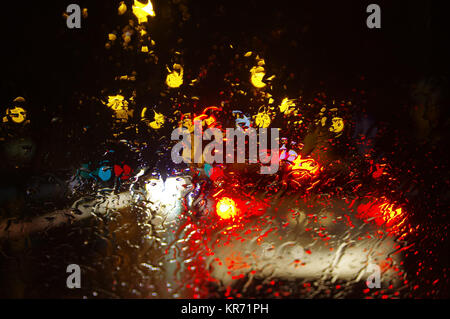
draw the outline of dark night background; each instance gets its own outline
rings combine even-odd
[[[321,90],[338,99],[357,99],[361,110],[373,117],[382,132],[376,148],[397,168],[396,177],[407,184],[409,204],[418,212],[413,217],[416,223],[448,224],[449,185],[448,148],[449,115],[448,76],[450,52],[447,47],[449,40],[447,12],[436,1],[375,1],[382,8],[382,29],[366,28],[366,8],[372,1],[193,1],[154,1],[153,5],[157,14],[152,23],[150,32],[156,43],[161,66],[170,63],[167,52],[176,47],[184,50],[184,62],[193,70],[210,57],[212,46],[233,43],[235,47],[261,52],[276,74],[287,81],[287,93],[311,95]],[[80,96],[98,96],[101,89],[114,87],[113,77],[137,69],[139,73],[136,85],[153,87],[144,98],[157,103],[162,74],[125,56],[120,64],[107,58],[112,52],[105,53],[106,36],[124,17],[117,16],[117,3],[112,1],[65,1],[17,2],[2,9],[0,18],[2,57],[1,61],[0,110],[2,116],[15,97],[24,96],[31,121],[26,131],[13,133],[31,137],[37,144],[35,156],[30,164],[19,168],[2,154],[0,166],[0,186],[20,185],[31,176],[64,169],[73,162],[83,161],[82,154],[93,153],[104,139],[108,124],[95,110],[75,109]],[[82,19],[82,29],[68,30],[62,15],[67,5],[73,2],[88,8],[88,19]],[[439,245],[435,271],[445,272],[448,266],[448,239]],[[428,84],[424,114],[417,113],[416,106],[424,101],[418,99],[413,90],[422,83]],[[204,88],[204,98],[212,100],[220,88],[222,74],[218,71],[210,87]],[[181,2],[188,8],[190,19],[181,26],[174,17]],[[88,124],[92,129],[90,136],[76,135]],[[448,287],[441,287],[441,296],[448,296]],[[433,239],[418,243],[426,247]],[[411,178],[415,181],[414,189],[409,188]],[[53,117],[59,117],[60,121],[52,122]]]
[[[437,3],[426,1],[378,2],[382,9],[382,30],[370,30],[365,25],[367,1],[348,1],[344,3],[322,2],[298,2],[282,1],[272,2],[246,1],[182,1],[189,9],[190,19],[180,28],[171,2],[162,1],[153,4],[159,13],[151,24],[151,34],[156,42],[161,65],[167,63],[164,53],[175,47],[185,48],[185,62],[193,69],[208,59],[213,45],[233,43],[237,47],[262,52],[281,78],[287,78],[288,93],[310,93],[322,90],[336,99],[364,95],[364,109],[379,121],[388,122],[394,136],[405,143],[422,144],[418,150],[409,154],[417,159],[430,151],[436,151],[435,159],[442,158],[443,143],[448,117],[447,101],[448,37],[445,12]],[[111,62],[107,57],[112,53],[104,51],[105,37],[123,17],[117,16],[116,2],[79,2],[81,7],[88,7],[89,17],[83,20],[81,30],[68,30],[62,15],[68,2],[46,0],[45,4],[32,2],[25,8],[17,4],[2,10],[2,68],[0,103],[3,112],[17,95],[25,97],[31,120],[31,130],[42,150],[52,144],[70,148],[62,132],[67,125],[60,127],[48,123],[56,116],[69,120],[75,125],[102,125],[94,113],[78,112],[73,107],[80,95],[97,96],[103,87],[114,86],[113,77],[137,68],[141,82],[161,82],[158,72],[125,57],[121,64]],[[430,135],[416,136],[414,115],[410,114],[414,104],[412,90],[422,81],[428,82],[440,96],[436,104],[439,116]],[[92,147],[103,138],[100,127],[96,133],[88,137]],[[146,98],[151,101],[159,99],[159,90],[148,90]],[[213,98],[217,90],[211,83],[203,92]],[[383,146],[388,154],[396,143],[385,142]],[[54,165],[65,165],[64,160],[55,160]],[[39,164],[34,170],[48,169]],[[182,46],[176,44],[179,38],[183,39]],[[221,80],[222,74],[217,74],[217,80]]]

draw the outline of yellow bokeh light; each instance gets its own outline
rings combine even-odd
[[[108,101],[107,103],[103,103],[105,104],[113,110],[117,112],[118,111],[122,110],[126,107],[128,106],[128,102],[124,99],[124,96],[120,95],[117,95],[113,96],[108,96]]]
[[[132,8],[134,15],[138,18],[138,22],[139,24],[144,23],[148,21],[148,17],[149,15],[153,17],[155,16],[155,13],[153,9],[153,6],[150,0],[148,0],[147,4],[134,0],[134,4],[133,4]]]
[[[267,128],[270,124],[271,123],[271,119],[269,115],[265,112],[259,112],[256,116],[255,120],[255,124],[259,127],[263,128]]]
[[[162,127],[164,125],[165,121],[164,115],[160,113],[158,113],[154,111],[154,121],[153,121],[149,123],[150,127],[154,129],[158,129]]]
[[[25,102],[25,99],[23,97],[19,96],[17,97],[12,101],[15,102]]]
[[[118,9],[118,13],[119,15],[123,15],[127,10],[127,7],[125,3],[123,2],[125,1],[121,1],[119,6]]]
[[[266,86],[266,84],[262,81],[265,75],[265,71],[264,67],[260,66],[255,66],[250,70],[251,76],[251,83],[257,88],[262,88]]]
[[[236,204],[233,199],[226,197],[222,197],[218,202],[216,206],[216,212],[218,216],[222,219],[228,219],[233,218],[235,217],[237,213],[237,209]]]
[[[108,34],[108,38],[110,41],[114,41],[118,38],[117,37],[115,34],[111,33]]]
[[[332,120],[332,125],[329,130],[332,132],[336,133],[340,133],[343,129],[344,127],[344,123],[343,119],[338,117],[334,117]]]
[[[291,107],[295,107],[295,105],[294,101],[289,99],[287,97],[283,99],[279,107],[280,111],[280,112],[285,113],[289,113],[291,111]]]
[[[26,112],[23,108],[19,107],[15,107],[11,109],[7,109],[6,115],[14,122],[17,123],[21,123],[25,121],[26,119]]]
[[[168,87],[172,88],[176,88],[180,87],[183,83],[183,68],[182,66],[178,64],[174,64],[173,66],[173,70],[168,69],[169,74],[167,75],[166,79],[166,83]]]
[[[318,164],[315,160],[311,159],[302,159],[301,156],[297,156],[297,158],[293,161],[292,170],[301,170],[306,172],[310,174],[310,175],[314,175],[318,172],[319,168]]]

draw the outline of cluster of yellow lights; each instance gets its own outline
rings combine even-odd
[[[230,198],[226,197],[222,197],[218,202],[216,206],[216,212],[218,216],[222,219],[228,219],[233,218],[235,217],[237,213],[237,209],[235,201]]]
[[[155,15],[151,1],[149,0],[147,4],[134,0],[134,5],[133,3],[132,9],[134,14],[137,18],[139,24],[144,23],[148,21],[148,16],[150,16],[154,17]],[[119,13],[120,11],[120,6],[119,8]],[[125,5],[125,9],[126,11],[126,7]]]
[[[167,69],[169,73],[166,78],[166,83],[168,87],[172,88],[176,88],[180,87],[183,83],[183,67],[179,64],[174,64],[173,66],[173,70],[171,71],[168,67]]]

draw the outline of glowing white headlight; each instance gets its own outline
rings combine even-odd
[[[165,182],[161,178],[148,180],[145,186],[146,194],[146,199],[148,200],[150,208],[151,208],[165,214],[168,220],[171,220],[178,216],[182,207],[181,200],[191,189],[192,185],[188,177],[168,177]]]

